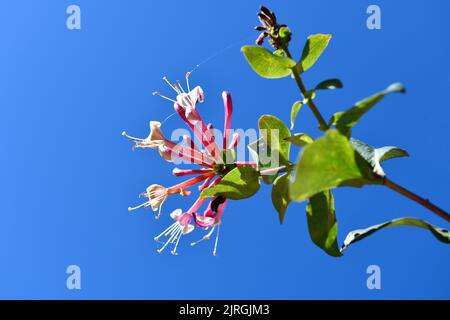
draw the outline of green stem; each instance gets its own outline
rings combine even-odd
[[[305,86],[304,85],[299,73],[294,68],[292,71],[295,80],[298,86],[303,97],[304,98],[305,98],[307,103],[320,125],[319,128],[323,131],[330,129],[330,127],[325,120],[317,107],[314,102],[309,96],[308,98],[308,92]],[[291,54],[287,48],[282,49],[285,51],[286,55],[290,58],[292,58]]]
[[[427,199],[423,198],[401,186],[395,183],[387,178],[384,178],[384,185],[389,188],[410,199],[421,205],[439,216],[444,219],[448,222],[450,222],[450,214],[438,207],[432,203]]]

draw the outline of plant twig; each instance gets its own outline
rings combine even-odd
[[[391,189],[412,200],[433,212],[450,223],[450,214],[438,207],[432,203],[427,199],[421,197],[414,193],[395,183],[387,178],[384,178],[384,185]]]
[[[306,98],[307,103],[316,118],[320,125],[319,129],[320,128],[323,131],[330,129],[330,128],[312,99],[308,97],[308,93],[299,74],[294,69],[292,72],[294,77],[303,97]],[[287,48],[284,49],[284,50],[286,54],[289,58],[292,58],[291,54]]]

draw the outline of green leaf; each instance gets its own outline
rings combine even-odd
[[[280,78],[285,77],[291,74],[292,69],[295,65],[295,63],[292,59],[275,54],[266,49],[262,47],[256,46],[245,46],[241,48],[241,49],[244,54],[246,59],[251,66],[257,74],[265,78]]]
[[[315,90],[311,90],[313,91],[310,91],[305,94],[305,98],[301,101],[296,101],[293,105],[291,109],[291,114],[290,118],[291,122],[290,130],[293,130],[295,121],[299,111],[301,107],[309,102],[309,99],[314,99],[316,95]]]
[[[336,78],[332,79],[329,79],[321,82],[313,89],[316,90],[333,90],[343,88],[343,86],[342,82],[338,79],[334,79]]]
[[[388,146],[380,148],[375,148],[361,141],[351,137],[350,141],[353,146],[360,155],[369,162],[373,169],[375,173],[381,176],[385,176],[384,170],[381,166],[381,162],[387,160],[394,158],[401,157],[405,157],[409,156],[408,152],[400,148],[392,146]]]
[[[259,120],[258,123],[260,131],[260,136],[264,137],[267,141],[268,146],[271,148],[272,152],[277,151],[279,152],[279,160],[281,164],[287,164],[289,161],[290,143],[291,142],[285,139],[291,136],[289,128],[278,118],[274,116],[270,115],[262,115]],[[274,166],[278,166],[278,164]]]
[[[200,195],[201,200],[202,199],[215,196],[223,196],[230,199],[237,200],[247,198],[253,196],[260,188],[259,176],[258,172],[248,165],[244,165],[235,168],[225,175],[220,182],[216,185],[203,190]]]
[[[272,197],[272,202],[278,213],[279,217],[280,224],[283,222],[287,208],[291,200],[289,196],[289,190],[290,174],[289,172],[285,174],[276,178],[273,185],[271,197]]]
[[[338,225],[335,214],[334,201],[333,196],[330,190],[326,190],[315,195],[310,198],[306,209],[309,232],[312,240],[316,245],[324,250],[328,254],[335,257],[338,257],[342,255],[339,249],[337,239],[338,229]]]
[[[366,160],[356,152],[349,140],[344,136],[335,130],[328,130],[325,136],[315,141],[304,148],[301,153],[297,166],[294,180],[290,188],[290,194],[292,199],[298,201],[303,201],[320,192],[341,186],[349,186],[360,187],[366,184],[380,184],[383,182],[381,178],[373,174],[372,169]]]
[[[303,106],[304,102],[302,101],[296,101],[293,105],[291,109],[291,114],[290,118],[291,122],[290,130],[293,130],[294,128],[294,126],[295,120],[300,109]]]
[[[427,222],[420,219],[414,218],[405,217],[396,219],[364,229],[355,230],[349,233],[344,241],[341,251],[342,252],[348,248],[352,244],[359,241],[376,232],[382,229],[387,227],[402,226],[413,226],[429,230],[433,235],[437,239],[443,243],[450,244],[450,232],[447,230],[433,225]]]
[[[308,37],[308,38],[303,50],[301,59],[300,60],[295,67],[295,70],[300,73],[304,72],[314,65],[323,52],[327,46],[332,36],[329,34],[316,34]]]
[[[401,83],[396,83],[391,85],[383,91],[376,94],[357,103],[351,108],[344,112],[339,112],[334,114],[330,121],[330,125],[334,125],[340,132],[348,136],[350,135],[350,130],[360,119],[366,113],[374,106],[379,102],[387,95],[391,93],[397,92],[402,93],[407,92]]]
[[[377,148],[376,151],[380,162],[400,157],[408,157],[409,153],[405,150],[394,146],[384,146],[386,147]]]
[[[293,144],[299,146],[304,147],[314,142],[314,140],[308,135],[304,133],[297,133],[286,139],[290,141],[293,143]]]

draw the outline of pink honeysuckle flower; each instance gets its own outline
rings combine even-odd
[[[190,147],[186,147],[169,140],[164,137],[161,128],[161,123],[156,121],[150,121],[150,133],[148,137],[144,139],[133,137],[124,132],[122,134],[135,143],[133,149],[139,148],[146,149],[144,148],[158,149],[161,156],[167,161],[172,161],[174,157],[176,157],[204,166],[212,166],[214,163],[214,159],[206,154]]]
[[[194,230],[195,226],[191,224],[191,222],[195,213],[203,203],[206,200],[197,199],[195,203],[192,206],[187,212],[183,213],[181,209],[177,209],[173,211],[170,215],[175,222],[153,239],[158,242],[164,244],[161,248],[157,250],[159,254],[170,244],[174,244],[174,249],[170,251],[173,255],[177,255],[177,248],[182,235],[188,234]],[[165,242],[160,241],[160,238],[164,236],[169,237],[167,241]]]
[[[168,188],[161,186],[162,185],[153,184],[146,189],[146,192],[142,193],[141,196],[148,198],[148,201],[136,207],[129,207],[129,211],[134,210],[140,207],[145,206],[143,207],[151,206],[153,211],[158,211],[158,218],[159,216],[162,205],[170,194],[179,194],[183,196],[188,196],[191,192],[180,187],[175,186]]]
[[[201,120],[201,116],[197,121],[193,122],[193,121],[187,118],[185,111],[176,101],[173,106],[175,110],[191,129],[200,142],[201,141],[206,150],[214,159],[216,161],[220,159],[220,152],[218,147],[212,134],[212,130],[208,129],[208,126]],[[200,116],[198,112],[196,113]]]
[[[139,148],[148,148],[157,149],[164,144],[165,139],[162,132],[160,128],[161,127],[161,123],[157,121],[150,121],[149,125],[150,129],[150,133],[148,137],[144,139],[134,137],[129,135],[124,131],[121,133],[131,141],[136,142],[132,149]]]
[[[194,122],[202,120],[196,109],[197,102],[203,103],[204,98],[204,94],[202,88],[198,86],[188,93],[181,92],[177,95],[176,100],[178,105],[179,105],[183,108],[185,112],[186,118]]]
[[[206,230],[210,228],[209,232],[205,235],[199,240],[191,243],[191,246],[194,246],[203,241],[209,240],[217,227],[216,237],[214,245],[213,254],[215,257],[217,254],[217,250],[220,232],[221,218],[226,206],[227,199],[223,197],[214,197],[210,202],[208,206],[203,215],[201,215],[194,213],[194,220],[196,224]]]
[[[181,183],[168,188],[156,184],[150,185],[145,192],[140,195],[149,199],[145,202],[135,207],[129,207],[128,210],[130,211],[135,210],[142,207],[147,208],[149,205],[153,211],[158,211],[156,218],[160,217],[162,205],[166,200],[169,195],[178,194],[182,196],[189,196],[192,192],[187,189],[203,181],[214,177],[215,174],[212,170],[205,173],[192,178]]]
[[[200,191],[213,186],[220,182],[223,176],[239,165],[249,164],[255,167],[255,163],[224,163],[222,156],[223,150],[236,148],[240,140],[238,134],[233,134],[230,142],[231,118],[233,109],[231,95],[227,92],[222,93],[225,113],[224,135],[222,147],[222,151],[218,147],[215,137],[213,124],[205,124],[197,109],[197,104],[204,101],[204,91],[198,86],[191,91],[189,87],[189,72],[186,76],[187,89],[186,93],[178,80],[175,84],[170,83],[165,76],[164,79],[177,94],[175,100],[155,92],[155,94],[173,102],[175,110],[192,131],[194,135],[203,145],[200,149],[188,135],[183,136],[183,146],[165,138],[161,129],[161,123],[154,121],[150,122],[150,135],[144,139],[136,138],[123,133],[127,138],[135,143],[134,148],[147,148],[156,149],[165,160],[172,161],[175,157],[202,167],[194,169],[184,169],[176,168],[172,170],[173,175],[180,177],[191,175],[195,177],[168,188],[155,184],[150,186],[141,196],[146,197],[147,201],[135,207],[130,207],[129,210],[151,207],[153,211],[158,211],[156,218],[160,216],[162,206],[170,194],[178,194],[188,196],[192,193],[187,189],[201,183],[198,188]],[[194,224],[205,229],[210,228],[209,232],[200,240],[193,244],[209,239],[213,233],[217,229],[216,239],[213,254],[216,255],[222,214],[225,209],[227,199],[223,197],[214,197],[202,215],[197,212],[205,201],[198,198],[187,212],[177,209],[171,213],[171,218],[176,221],[154,239],[164,245],[157,252],[162,252],[168,245],[175,245],[171,253],[176,255],[179,242],[182,236],[194,231]],[[160,242],[161,237],[168,237],[168,241]]]
[[[195,229],[194,225],[190,224],[192,217],[192,213],[182,213],[182,209],[177,209],[170,214],[171,218],[176,221],[166,229],[160,234],[156,238],[155,236],[154,240],[163,243],[163,246],[157,250],[159,254],[170,244],[174,244],[174,249],[170,252],[175,255],[177,254],[177,248],[182,235],[185,235],[191,232]],[[166,242],[161,242],[159,239],[164,236],[169,237]]]

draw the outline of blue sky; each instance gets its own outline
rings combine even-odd
[[[223,123],[221,91],[230,90],[235,106],[233,128],[255,128],[260,114],[271,113],[288,122],[291,104],[299,97],[292,79],[266,80],[254,74],[239,51],[241,45],[252,43],[257,35],[252,29],[257,23],[258,1],[229,1],[225,3],[207,1],[24,1],[3,1],[0,19],[0,137],[3,152],[0,161],[1,212],[0,217],[0,298],[35,298],[213,299],[382,298],[450,298],[449,247],[437,241],[426,231],[407,227],[385,230],[352,246],[341,259],[330,258],[311,243],[307,230],[304,204],[293,204],[288,210],[284,224],[280,226],[270,200],[270,188],[264,185],[253,199],[230,202],[224,215],[218,258],[212,256],[212,242],[192,248],[185,242],[180,249],[180,255],[158,254],[153,237],[169,224],[168,212],[180,206],[187,207],[193,199],[172,199],[165,204],[165,216],[156,222],[151,211],[128,212],[126,207],[138,203],[137,195],[153,182],[169,186],[180,180],[170,174],[172,167],[152,151],[134,152],[120,134],[124,130],[139,136],[147,135],[149,120],[161,120],[173,113],[171,104],[150,95],[153,90],[167,90],[160,77],[182,78],[187,70],[206,60],[192,75],[191,82],[202,86],[208,97],[202,109],[202,116],[219,126]],[[384,167],[391,179],[449,209],[450,149],[447,142],[450,111],[448,107],[450,44],[448,40],[450,2],[443,1],[347,1],[345,5],[334,1],[265,1],[266,5],[276,11],[280,21],[288,24],[294,32],[291,50],[298,58],[306,37],[313,33],[333,33],[332,43],[317,64],[303,78],[308,87],[328,78],[340,77],[345,89],[321,94],[317,102],[326,117],[397,81],[404,82],[408,94],[389,96],[363,119],[354,131],[356,137],[376,146],[397,145],[408,150],[412,157],[390,161]],[[349,231],[403,216],[416,216],[447,228],[447,224],[424,209],[381,187],[367,187],[362,189],[339,189],[335,194],[341,241]],[[66,267],[72,264],[80,265],[82,275],[82,290],[66,290]],[[71,4],[79,4],[82,14],[82,29],[70,31],[66,27],[66,7]],[[377,3],[382,9],[382,30],[366,29],[366,7]],[[379,264],[382,274],[382,290],[367,290],[366,267]],[[301,111],[296,125],[299,131],[319,135],[312,115],[306,108]],[[164,125],[169,131],[184,124],[173,116]]]

